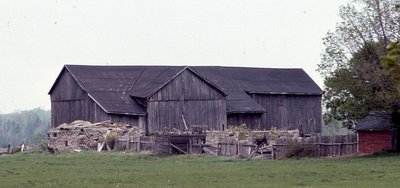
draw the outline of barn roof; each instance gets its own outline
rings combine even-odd
[[[267,68],[256,68],[234,67],[203,66],[202,66],[198,67],[194,67],[192,68],[225,90],[241,90],[250,93],[279,94],[290,94],[313,95],[321,95],[322,91],[316,83],[301,69],[289,69]]]
[[[393,126],[391,119],[389,115],[380,115],[372,113],[360,120],[361,121],[357,124],[356,125],[355,130],[358,131],[379,131],[390,130]]]
[[[261,113],[265,111],[262,107],[253,100],[247,93],[282,94],[315,95],[321,95],[322,91],[306,73],[301,69],[282,69],[260,68],[229,67],[209,66],[193,66],[189,67],[185,66],[99,66],[77,65],[65,65],[63,71],[67,69],[85,92],[108,113],[146,115],[146,109],[142,106],[135,99],[145,98],[149,97],[160,89],[183,71],[187,69],[196,74],[212,86],[226,95],[227,101],[227,113]],[[57,82],[58,78],[49,92],[50,94]]]

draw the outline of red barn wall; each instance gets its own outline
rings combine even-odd
[[[372,153],[391,149],[391,132],[389,131],[360,131],[358,132],[359,136],[359,152],[362,153]]]

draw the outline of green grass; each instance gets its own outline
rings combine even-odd
[[[220,157],[196,156],[153,156],[128,153],[128,154],[114,152],[108,153],[83,152],[81,153],[66,153],[54,155],[48,154],[17,154],[9,156],[0,156],[0,187],[141,187],[200,187],[204,188],[213,187],[226,187],[230,188],[239,187],[350,187],[399,187],[400,169],[400,154],[388,154],[363,157],[355,157],[339,159],[306,159],[274,161],[258,160],[232,159]]]

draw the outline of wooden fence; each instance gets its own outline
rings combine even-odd
[[[219,142],[217,148],[217,154],[225,156],[234,156],[251,157],[255,155],[265,155],[269,159],[281,159],[289,157],[332,157],[350,155],[356,154],[358,151],[358,139],[357,134],[347,134],[349,135],[325,136],[315,136],[304,138],[280,138],[276,140],[276,143],[273,143],[271,148],[260,147],[255,144],[238,142]]]
[[[221,142],[217,144],[217,155],[230,156],[235,156],[250,157],[257,149],[257,145],[255,144],[250,143],[232,142]]]
[[[137,152],[148,151],[155,154],[175,154],[173,153],[193,154],[202,153],[202,149],[205,139],[205,135],[166,135],[162,136],[140,136],[122,137],[117,140],[116,147],[122,150]]]
[[[325,136],[319,136],[321,135],[311,137],[298,139],[294,138],[280,138],[276,140],[276,145],[275,143],[273,149],[274,159],[280,159],[297,155],[311,157],[333,157],[351,155],[358,153],[358,138],[357,134],[349,134],[347,135]]]
[[[208,151],[217,155],[251,157],[257,155],[264,155],[270,159],[281,159],[289,157],[301,156],[306,157],[332,157],[357,154],[358,150],[358,138],[357,134],[347,134],[349,135],[326,136],[321,136],[321,135],[303,138],[277,138],[276,143],[272,143],[272,147],[261,147],[253,143],[240,141],[234,141],[218,142],[216,148],[211,146],[204,145],[205,135],[190,135],[168,136],[153,136],[123,137],[117,141],[117,148],[135,152],[148,151],[157,154],[171,154],[175,153],[192,154],[200,154],[207,150]],[[211,152],[212,148],[214,148],[216,152]]]

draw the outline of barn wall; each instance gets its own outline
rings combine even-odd
[[[56,85],[53,89],[50,96],[51,100],[51,106],[52,126],[54,127],[59,125],[63,123],[69,123],[74,120],[80,119],[81,120],[87,120],[87,96],[86,92],[81,89],[77,82],[76,82],[68,71],[64,70],[61,75]]]
[[[278,95],[256,94],[252,94],[251,97],[267,111],[261,116],[261,129],[269,129],[273,126],[282,129],[299,129],[302,134],[320,133],[322,128],[322,111],[321,96],[317,95]]]
[[[391,149],[391,132],[389,131],[360,131],[358,132],[359,136],[359,152],[362,153],[372,153],[376,152],[385,151]]]
[[[148,99],[148,131],[152,132],[175,128],[183,131],[185,128],[180,115],[184,115],[186,121],[188,125],[206,125],[212,129],[222,129],[223,126],[226,126],[226,104],[225,95],[213,87],[189,70],[186,70]]]
[[[260,130],[261,128],[261,118],[262,114],[256,113],[236,113],[232,114],[228,114],[227,117],[227,123],[228,127],[231,126],[237,126],[243,124],[245,124],[247,128],[254,130]]]
[[[138,125],[138,117],[136,116],[121,115],[115,114],[108,114],[102,110],[100,106],[99,106],[89,97],[85,91],[81,89],[77,82],[76,82],[68,71],[63,71],[56,85],[52,91],[50,95],[51,101],[51,109],[52,127],[58,126],[63,123],[69,123],[75,120],[84,120],[92,122],[97,122],[109,120],[113,122],[121,122],[130,124],[134,125]]]

